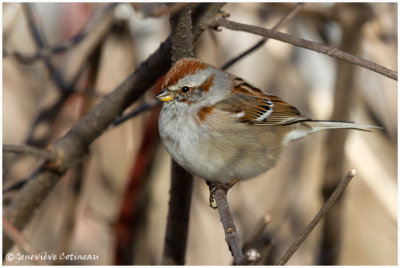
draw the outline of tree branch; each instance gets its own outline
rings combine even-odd
[[[144,103],[140,106],[134,110],[125,115],[121,116],[114,121],[110,127],[114,127],[118,126],[123,123],[130,119],[135,117],[144,112],[158,105],[160,105],[160,102],[155,100],[151,100],[150,102]]]
[[[231,252],[234,259],[234,263],[237,265],[246,262],[246,257],[244,257],[241,246],[240,247],[239,235],[236,230],[236,228],[229,207],[227,200],[227,191],[222,189],[217,189],[214,194],[214,196],[217,206],[221,221],[224,229],[225,235],[225,239]]]
[[[50,161],[54,161],[57,159],[57,155],[53,152],[31,146],[25,145],[19,145],[3,144],[3,154],[6,153],[26,154],[31,155]]]
[[[281,258],[276,265],[285,265],[291,257],[301,245],[314,229],[316,226],[328,212],[329,210],[344,190],[353,177],[356,175],[356,171],[353,169],[342,179],[340,183],[332,194],[321,209],[313,219],[307,226],[299,236],[295,242],[290,246]]]
[[[353,64],[366,68],[380,74],[397,81],[398,77],[398,73],[394,71],[370,61],[366,60],[362,58],[329,46],[310,41],[292,36],[288,34],[283,33],[260,27],[234,22],[221,17],[215,21],[213,26],[216,28],[221,27],[237,31],[243,31],[263,36],[274,39],[291,44],[327,55],[331,57],[346,61]]]
[[[185,262],[186,247],[189,224],[191,199],[193,186],[193,176],[188,172],[177,164],[173,159],[172,161],[170,198],[167,224],[163,254],[162,263],[169,265],[183,265]],[[172,62],[174,63],[182,58],[193,57],[193,45],[191,11],[190,7],[186,6],[179,13],[170,18],[171,28],[171,33],[172,41],[171,52]]]
[[[62,53],[69,49],[73,48],[86,38],[86,37],[104,18],[108,12],[112,11],[117,4],[115,3],[111,3],[101,10],[95,13],[80,32],[67,41],[63,41],[58,44],[54,45],[50,47],[43,47],[39,48],[38,52],[34,54],[30,55],[21,53],[17,51],[12,51],[7,49],[3,49],[3,57],[13,56],[20,62],[24,64],[31,64],[40,59],[46,58],[52,55]]]
[[[35,22],[33,12],[32,3],[23,3],[25,14],[27,19],[30,32],[39,51],[42,50],[46,50],[48,46],[45,38],[39,29]],[[61,74],[54,65],[49,57],[45,55],[43,58],[43,60],[47,68],[52,79],[59,89],[63,91],[67,91],[69,90]]]
[[[240,60],[253,52],[264,45],[268,40],[268,38],[263,38],[251,47],[237,56],[226,63],[220,68],[223,70],[225,70]],[[304,4],[305,3],[297,3],[290,9],[287,12],[275,25],[272,29],[274,32],[283,26],[290,20],[294,17]]]
[[[50,126],[57,117],[64,106],[65,101],[69,98],[71,94],[76,92],[75,88],[78,80],[84,72],[83,71],[84,68],[93,56],[98,53],[98,49],[102,44],[102,42],[113,22],[113,15],[112,11],[115,5],[110,5],[103,9],[105,10],[94,14],[94,17],[101,16],[101,20],[95,24],[96,20],[89,24],[90,34],[84,35],[85,39],[80,42],[80,46],[76,48],[80,50],[79,56],[75,56],[71,58],[63,69],[63,74],[57,74],[62,80],[63,85],[59,85],[53,78],[54,83],[58,86],[63,86],[60,88],[61,93],[57,100],[53,104],[42,110],[40,112],[36,117],[33,123],[26,142],[28,144],[38,146],[40,147],[48,144],[48,140],[53,132]],[[43,125],[47,127],[45,132],[37,135],[37,125]],[[50,67],[54,69],[54,71],[59,72],[50,62]],[[44,56],[43,61],[48,61],[51,59]],[[51,69],[48,70],[51,74]],[[68,76],[74,76],[71,78]]]

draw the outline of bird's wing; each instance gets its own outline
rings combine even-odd
[[[216,108],[234,113],[236,116],[239,122],[248,123],[256,125],[277,125],[288,124],[296,122],[309,120],[309,119],[301,115],[299,111],[294,107],[275,96],[271,95],[267,95],[257,88],[237,77],[234,81],[234,88],[231,96],[216,103]]]

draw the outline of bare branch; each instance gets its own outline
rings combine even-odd
[[[118,118],[112,123],[111,127],[115,127],[125,122],[130,119],[135,117],[144,112],[158,105],[160,105],[160,102],[155,100],[153,100],[146,103],[144,103],[139,107],[131,112]]]
[[[25,14],[28,21],[28,25],[32,36],[38,49],[41,50],[46,50],[48,46],[46,40],[39,29],[35,22],[32,7],[32,3],[23,3]],[[43,60],[49,72],[52,79],[57,86],[59,88],[63,91],[67,91],[69,90],[63,78],[60,73],[55,67],[49,57],[45,56]]]
[[[229,207],[227,200],[227,191],[223,189],[217,189],[214,194],[215,202],[216,200],[218,210],[225,234],[225,239],[228,245],[234,259],[234,264],[241,264],[247,261],[245,256],[243,254],[239,239],[239,234],[237,233],[235,225]]]
[[[76,49],[80,50],[79,56],[76,56],[69,59],[68,63],[64,68],[62,78],[66,82],[64,90],[62,90],[58,99],[51,105],[41,111],[35,119],[27,139],[26,143],[31,145],[42,146],[48,143],[48,139],[53,132],[51,131],[50,126],[57,117],[62,108],[65,101],[69,98],[72,93],[76,93],[75,88],[80,77],[84,74],[83,70],[92,59],[98,57],[104,39],[109,31],[107,30],[111,27],[113,20],[113,14],[110,12],[104,12],[101,21],[94,26],[90,27],[91,31]],[[39,135],[35,135],[38,124],[48,126],[47,131]]]
[[[222,27],[233,30],[238,31],[243,31],[259,35],[278,40],[284,42],[288,43],[324,54],[334,58],[340,59],[348,62],[368,69],[392,79],[397,81],[398,77],[398,73],[394,71],[370,61],[366,60],[362,58],[348,53],[335,48],[314,42],[292,36],[292,35],[287,34],[260,27],[234,22],[221,17],[217,20],[215,22],[213,26],[217,28],[218,27]]]
[[[321,209],[299,236],[295,242],[291,245],[278,262],[277,265],[285,265],[291,257],[301,245],[310,234],[316,226],[322,219],[327,213],[332,206],[344,190],[353,177],[356,175],[356,171],[354,169],[350,171],[343,179]]]
[[[50,47],[41,47],[36,54],[28,55],[19,52],[6,49],[3,49],[3,57],[13,56],[19,61],[24,64],[31,64],[40,59],[46,58],[52,55],[62,53],[69,49],[70,49],[79,44],[80,44],[99,22],[104,19],[104,17],[108,12],[112,11],[117,4],[115,3],[111,3],[101,10],[95,13],[87,23],[84,27],[82,31],[78,33],[70,39],[59,43]]]
[[[254,45],[234,58],[229,61],[222,66],[221,69],[225,70],[240,60],[253,52],[264,45],[268,40],[268,38],[263,38]],[[297,3],[289,10],[287,12],[278,22],[272,29],[273,31],[277,30],[283,26],[296,15],[299,10],[300,10],[304,3]]]
[[[26,154],[31,155],[50,161],[55,161],[57,158],[57,154],[48,150],[37,148],[32,146],[24,145],[18,145],[4,144],[3,147],[3,154],[6,153]]]
[[[183,265],[185,262],[186,247],[189,224],[190,210],[190,206],[192,197],[193,181],[193,176],[188,172],[177,164],[173,159],[172,161],[170,198],[167,224],[163,254],[162,263],[169,265]],[[170,18],[171,28],[171,33],[172,41],[171,52],[172,62],[177,62],[180,58],[193,57],[193,43],[191,10],[188,5],[182,9],[179,13]]]

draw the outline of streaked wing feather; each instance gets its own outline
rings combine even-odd
[[[300,121],[308,120],[308,118],[302,116],[298,110],[294,107],[275,96],[271,95],[265,95],[262,91],[239,78],[235,78],[234,81],[234,88],[232,96],[217,103],[216,108],[231,112],[236,114],[239,122],[248,123],[258,125],[277,125],[288,124]]]

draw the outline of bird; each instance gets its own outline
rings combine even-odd
[[[163,103],[158,122],[160,136],[167,151],[177,163],[189,172],[207,181],[209,185],[225,185],[228,189],[237,182],[252,178],[274,167],[282,151],[290,142],[319,131],[333,129],[354,129],[370,131],[378,126],[341,121],[321,120],[313,120],[301,114],[298,109],[276,96],[267,93],[241,78],[195,58],[183,58],[176,62],[165,76],[161,92],[154,97]]]

